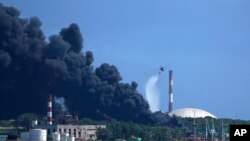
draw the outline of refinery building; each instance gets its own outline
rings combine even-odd
[[[47,132],[47,136],[53,138],[53,140],[55,140],[60,141],[63,135],[64,136],[70,138],[77,141],[95,140],[97,139],[96,132],[98,128],[106,128],[106,126],[104,125],[74,125],[70,124],[66,125],[58,124],[56,125],[35,125],[34,128],[39,129],[45,129]]]
[[[96,133],[99,128],[106,128],[106,125],[89,125],[69,124],[52,124],[52,96],[50,95],[48,99],[48,105],[47,120],[47,124],[38,124],[38,120],[32,121],[32,129],[28,132],[22,132],[20,136],[21,140],[24,141],[47,141],[48,138],[53,140],[54,141],[79,141],[96,140],[97,138]]]

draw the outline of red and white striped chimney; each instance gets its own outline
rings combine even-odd
[[[47,118],[47,123],[48,125],[52,125],[52,95],[49,95],[48,100],[48,105]]]
[[[169,108],[168,112],[171,112],[173,109],[173,71],[171,70],[169,70]]]

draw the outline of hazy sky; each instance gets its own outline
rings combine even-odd
[[[84,51],[89,50],[93,51],[95,58],[94,66],[96,67],[105,62],[112,64],[118,67],[124,82],[130,82],[134,80],[139,83],[139,92],[145,95],[144,87],[147,80],[150,76],[158,72],[160,66],[173,69],[174,73],[174,109],[186,107],[197,107],[208,111],[219,117],[236,118],[236,112],[238,118],[250,120],[250,20],[250,0],[244,0],[141,0],[61,0],[59,1],[53,0],[31,1],[27,2],[15,0],[0,0],[4,5],[17,7],[22,13],[21,16],[27,18],[34,16],[39,17],[43,24],[42,28],[45,33],[46,37],[59,32],[61,28],[66,27],[73,22],[79,25],[84,38]],[[162,95],[161,104],[161,110],[166,112],[168,97],[168,74],[166,71],[161,77],[158,85]]]

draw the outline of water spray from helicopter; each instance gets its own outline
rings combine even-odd
[[[158,74],[155,74],[150,77],[146,83],[145,88],[146,94],[146,98],[149,103],[151,112],[155,112],[160,110],[160,101],[161,97],[160,92],[157,86],[157,83],[161,74],[165,71],[165,69],[162,65],[159,69],[159,70]]]

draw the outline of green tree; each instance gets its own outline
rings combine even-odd
[[[108,141],[111,139],[112,134],[110,130],[106,128],[99,128],[96,133],[97,135],[97,137],[99,140]]]
[[[33,120],[37,120],[38,118],[38,116],[36,114],[32,113],[23,113],[25,114],[21,114],[20,117],[19,115],[17,121],[19,126],[27,127],[26,128],[26,129],[30,129],[31,127],[32,122]]]

